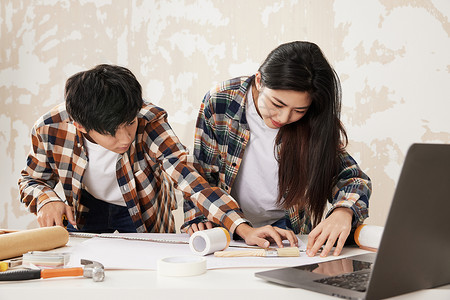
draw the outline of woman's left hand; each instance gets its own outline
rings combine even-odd
[[[353,211],[349,208],[340,207],[335,209],[330,216],[329,216],[321,222],[312,230],[308,236],[307,250],[306,252],[308,256],[315,256],[319,249],[324,245],[320,257],[326,257],[336,242],[337,241],[336,247],[333,253],[336,256],[340,254],[347,238],[351,230]]]

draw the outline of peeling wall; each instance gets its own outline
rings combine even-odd
[[[254,0],[130,1],[56,0],[36,1],[2,0],[0,6],[0,158],[1,165],[0,178],[0,228],[32,228],[38,226],[34,215],[28,213],[18,200],[17,180],[30,147],[29,133],[34,122],[39,116],[63,100],[63,89],[66,79],[74,73],[104,63],[123,65],[131,69],[143,86],[143,97],[169,111],[169,121],[185,146],[192,147],[195,120],[202,97],[214,83],[236,76],[253,74],[270,50],[282,43],[294,40],[310,40],[320,46],[341,78],[344,96],[342,118],[350,139],[349,151],[373,180],[374,190],[370,205],[369,223],[383,226],[407,149],[414,142],[450,143],[450,122],[446,117],[450,109],[450,2],[446,0],[364,0],[309,0]]]

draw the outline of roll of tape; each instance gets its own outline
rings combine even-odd
[[[217,227],[201,231],[197,231],[190,237],[189,244],[190,248],[192,252],[198,255],[205,255],[213,253],[217,251],[225,250],[229,246],[230,242],[230,236],[229,232],[225,229],[221,227]]]
[[[358,246],[363,247],[369,248],[374,250],[378,249],[382,236],[384,229],[385,228],[380,226],[361,224],[363,225],[358,226],[354,234],[354,239]]]
[[[159,275],[168,276],[194,276],[202,274],[206,272],[206,259],[202,257],[196,256],[176,256],[174,257],[168,257],[158,260],[157,265],[157,270]]]

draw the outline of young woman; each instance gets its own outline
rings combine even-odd
[[[208,92],[203,100],[196,126],[194,154],[202,166],[205,177],[211,185],[220,187],[232,195],[239,205],[246,220],[245,227],[261,238],[273,238],[273,234],[265,234],[260,232],[274,229],[283,237],[289,236],[280,229],[291,230],[295,233],[308,234],[307,254],[313,257],[323,245],[322,256],[326,256],[337,241],[334,255],[339,255],[350,232],[368,216],[368,202],[371,192],[371,183],[369,177],[361,171],[354,159],[345,151],[347,136],[340,119],[341,93],[339,78],[317,45],[309,42],[291,42],[279,46],[271,52],[254,76],[231,79],[218,85]],[[214,225],[202,215],[193,203],[187,200],[185,204],[185,228],[191,233]],[[246,243],[251,243],[250,234],[245,237]],[[220,209],[220,202],[211,209]]]

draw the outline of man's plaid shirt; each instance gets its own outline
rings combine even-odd
[[[219,84],[208,92],[203,99],[196,125],[194,149],[194,154],[202,167],[204,175],[211,186],[218,186],[229,193],[236,178],[250,133],[245,111],[247,91],[250,87],[254,76],[231,79]],[[340,156],[341,162],[341,168],[336,185],[334,186],[332,199],[328,199],[332,206],[327,213],[327,217],[336,207],[344,207],[351,208],[354,213],[353,227],[361,224],[368,215],[368,202],[371,192],[371,182],[368,176],[362,171],[354,160],[347,152]],[[295,233],[309,233],[312,229],[310,215],[304,210],[294,206],[286,211],[286,215],[289,219]],[[185,199],[184,207],[185,213],[185,227],[192,223],[207,220],[189,199]]]
[[[138,232],[176,232],[172,212],[177,206],[173,187],[178,189],[199,207],[203,208],[202,204],[208,203],[208,210],[202,209],[203,214],[208,216],[214,222],[234,231],[236,225],[243,218],[236,202],[217,187],[210,187],[202,176],[198,174],[194,167],[193,159],[175,135],[167,121],[167,113],[160,108],[145,102],[137,117],[138,125],[135,139],[127,152],[119,156],[116,166],[117,181],[132,219]],[[61,182],[66,202],[75,208],[75,216],[78,228],[82,229],[88,208],[80,204],[81,191],[83,187],[83,175],[89,163],[88,153],[83,144],[82,133],[77,130],[65,109],[65,104],[60,104],[38,120],[34,126],[31,133],[32,145],[27,160],[27,166],[22,172],[19,181],[20,199],[34,214],[45,204],[52,201],[62,201],[54,189],[57,183]],[[215,205],[219,206],[214,210]]]

